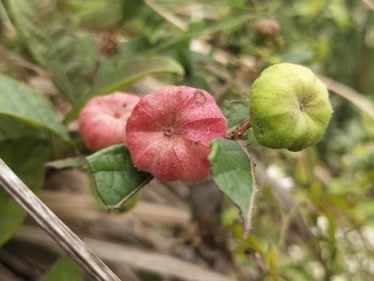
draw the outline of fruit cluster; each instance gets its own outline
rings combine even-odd
[[[181,180],[188,182],[201,182],[210,175],[210,166],[208,160],[208,156],[210,152],[210,144],[213,139],[225,137],[227,130],[227,122],[223,114],[212,96],[204,90],[183,86],[175,86],[162,89],[146,96],[141,99],[137,97],[119,93],[95,98],[89,102],[80,115],[80,131],[88,147],[94,151],[115,144],[126,143],[131,153],[133,162],[137,168],[150,173],[160,180],[167,181]]]
[[[118,92],[113,94],[93,98],[82,111],[79,120],[80,131],[88,148],[95,151],[111,145],[125,143],[128,147],[134,164],[138,169],[150,173],[160,180],[167,181],[181,180],[188,182],[200,182],[207,178],[211,172],[208,157],[212,140],[225,137],[227,132],[227,121],[211,94],[203,90],[185,86],[175,86],[162,89],[141,98],[137,96]],[[253,84],[250,93],[250,119],[255,137],[261,145],[272,148],[285,148],[291,151],[298,151],[315,144],[322,138],[332,115],[332,110],[325,85],[306,67],[288,63],[281,63],[267,68]]]

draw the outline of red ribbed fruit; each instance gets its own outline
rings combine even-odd
[[[86,145],[91,151],[96,151],[112,145],[124,143],[126,130],[126,123],[133,109],[140,99],[138,96],[119,92],[115,92],[115,93],[103,96],[98,96],[93,98],[86,104],[79,117],[79,129],[80,133],[83,138]]]
[[[185,86],[175,86],[162,89],[146,96],[137,104],[128,120],[126,129],[127,143],[133,162],[139,169],[150,173],[162,181],[172,181],[179,180],[187,182],[201,182],[210,175],[210,166],[208,160],[208,156],[210,152],[210,144],[213,139],[225,137],[227,130],[227,121],[214,99],[209,93],[203,90]]]

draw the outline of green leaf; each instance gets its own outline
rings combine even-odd
[[[52,161],[48,162],[46,165],[46,167],[55,169],[60,170],[58,169],[74,168],[81,167],[87,164],[87,162],[85,158],[79,157],[70,157],[72,158],[68,158]]]
[[[175,61],[166,57],[149,57],[145,58],[138,58],[131,60],[107,60],[102,63],[98,71],[96,80],[91,91],[80,99],[77,104],[66,117],[65,122],[69,122],[75,119],[87,101],[94,96],[100,95],[104,95],[123,88],[148,75],[160,72],[169,72],[176,73],[179,75],[183,75],[184,69]]]
[[[15,140],[8,140],[0,143],[0,156],[4,161],[28,186],[35,194],[41,189],[44,178],[44,164],[47,160],[49,153],[47,143],[36,138],[20,138]],[[6,242],[15,232],[22,223],[26,216],[26,212],[0,187],[0,246]]]
[[[120,211],[123,212],[127,212],[134,208],[140,200],[140,196],[139,195],[135,195],[133,196],[127,201],[125,205],[123,205]]]
[[[92,172],[97,192],[100,197],[110,210],[118,208],[152,179],[152,175],[138,170],[132,163],[130,153],[125,145],[115,145],[97,152],[88,157],[87,158],[89,164]]]
[[[52,133],[54,135],[63,141],[70,142],[69,136],[64,126],[59,121],[52,109],[50,104],[46,98],[24,84],[18,82],[6,76],[0,75],[0,119],[10,121],[10,117],[24,124],[15,124],[11,122],[3,123],[0,126],[0,141],[6,139],[13,138],[27,134],[26,125]]]
[[[16,119],[14,117],[3,114],[0,111],[0,142],[7,140],[33,136],[38,137],[43,137],[43,133],[40,129],[36,128],[31,125]],[[0,100],[1,98],[1,92],[0,94]]]
[[[102,63],[98,71],[96,80],[91,91],[91,95],[103,95],[125,87],[145,76],[155,73],[162,72],[172,72],[183,76],[184,70],[176,61],[166,57],[146,57],[144,58],[138,58],[126,61],[117,60],[107,60]]]
[[[231,101],[227,102],[225,101],[223,108],[223,112],[225,116],[228,121],[228,127],[231,128],[239,124],[247,118],[248,118],[249,114],[249,105],[248,101]]]
[[[253,129],[251,128],[249,129],[245,132],[245,134],[247,138],[246,143],[248,144],[246,145],[251,145],[255,146],[259,145],[259,144],[253,132]]]
[[[153,54],[158,53],[177,44],[182,41],[188,39],[195,37],[200,36],[206,35],[222,31],[231,29],[246,23],[254,16],[250,13],[244,13],[246,14],[239,15],[222,20],[217,23],[214,23],[193,29],[189,30],[188,32],[184,32],[181,36],[174,36],[170,39],[161,42],[154,48],[150,49],[149,54]]]
[[[123,19],[122,15],[122,11],[123,1],[111,0],[95,0],[87,1],[65,0],[64,3],[71,11],[69,16],[73,18],[75,23],[87,27],[98,29],[108,29],[112,28],[117,24]],[[127,0],[124,2],[128,2]]]
[[[66,19],[63,19],[56,9],[57,5],[56,1],[48,0],[13,0],[9,2],[10,11],[15,23],[17,30],[22,36],[28,48],[37,62],[46,69],[62,92],[65,95],[72,101],[76,101],[78,97],[84,94],[88,89],[89,83],[96,66],[95,57],[95,49],[92,37],[89,33],[82,31],[77,31],[70,26]]]
[[[192,74],[192,75],[185,76],[183,80],[178,81],[177,85],[185,86],[189,86],[202,89],[209,91],[210,89],[209,85],[204,77]]]
[[[133,0],[127,0],[123,2],[122,10],[124,18],[128,21],[133,19],[140,15],[141,10],[147,7],[145,3],[143,1]]]
[[[83,270],[69,257],[64,257],[60,259],[59,259],[47,273],[47,274],[42,277],[40,281],[78,281],[83,280]]]
[[[147,52],[152,45],[150,43],[145,37],[134,37],[118,44],[118,57],[120,57],[124,59],[130,59],[135,57],[140,56]]]
[[[248,154],[238,142],[224,139],[217,139],[213,141],[211,146],[212,150],[209,156],[209,160],[211,165],[212,173],[213,178],[220,190],[226,194],[240,210],[244,223],[244,235],[247,236],[251,229],[251,216],[254,202],[254,198],[257,190],[253,173],[254,165]]]

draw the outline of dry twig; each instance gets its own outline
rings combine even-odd
[[[66,251],[84,270],[96,280],[103,281],[121,281],[118,277],[83,243],[79,237],[75,234],[32,192],[0,158],[0,184],[13,198],[22,208],[26,210],[29,215]]]
[[[85,241],[102,259],[115,265],[121,266],[126,265],[139,270],[144,270],[148,272],[153,272],[167,278],[177,278],[178,280],[193,281],[237,281],[237,280],[210,270],[198,265],[190,263],[169,255],[146,250],[141,250],[121,244],[112,242],[108,242],[86,236]],[[37,228],[30,226],[22,226],[15,235],[15,238],[21,241],[28,242],[38,246],[46,248],[52,251],[57,250],[53,242]]]
[[[362,111],[366,113],[373,118],[374,118],[374,105],[372,101],[362,94],[352,89],[347,86],[332,79],[327,77],[322,77],[321,75],[321,80],[325,83],[328,89],[329,90],[337,94],[346,99],[356,106]]]

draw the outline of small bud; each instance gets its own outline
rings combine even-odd
[[[260,19],[256,24],[256,30],[259,35],[265,36],[269,36],[269,37],[278,35],[280,33],[281,27],[278,21],[270,19]]]
[[[285,148],[291,151],[299,151],[309,146],[316,144],[322,138],[330,120],[333,112],[329,101],[327,88],[310,69],[303,66],[289,63],[281,63],[269,67],[263,71],[259,78],[252,85],[250,96],[250,115],[254,134],[259,143],[267,147],[274,148]]]

